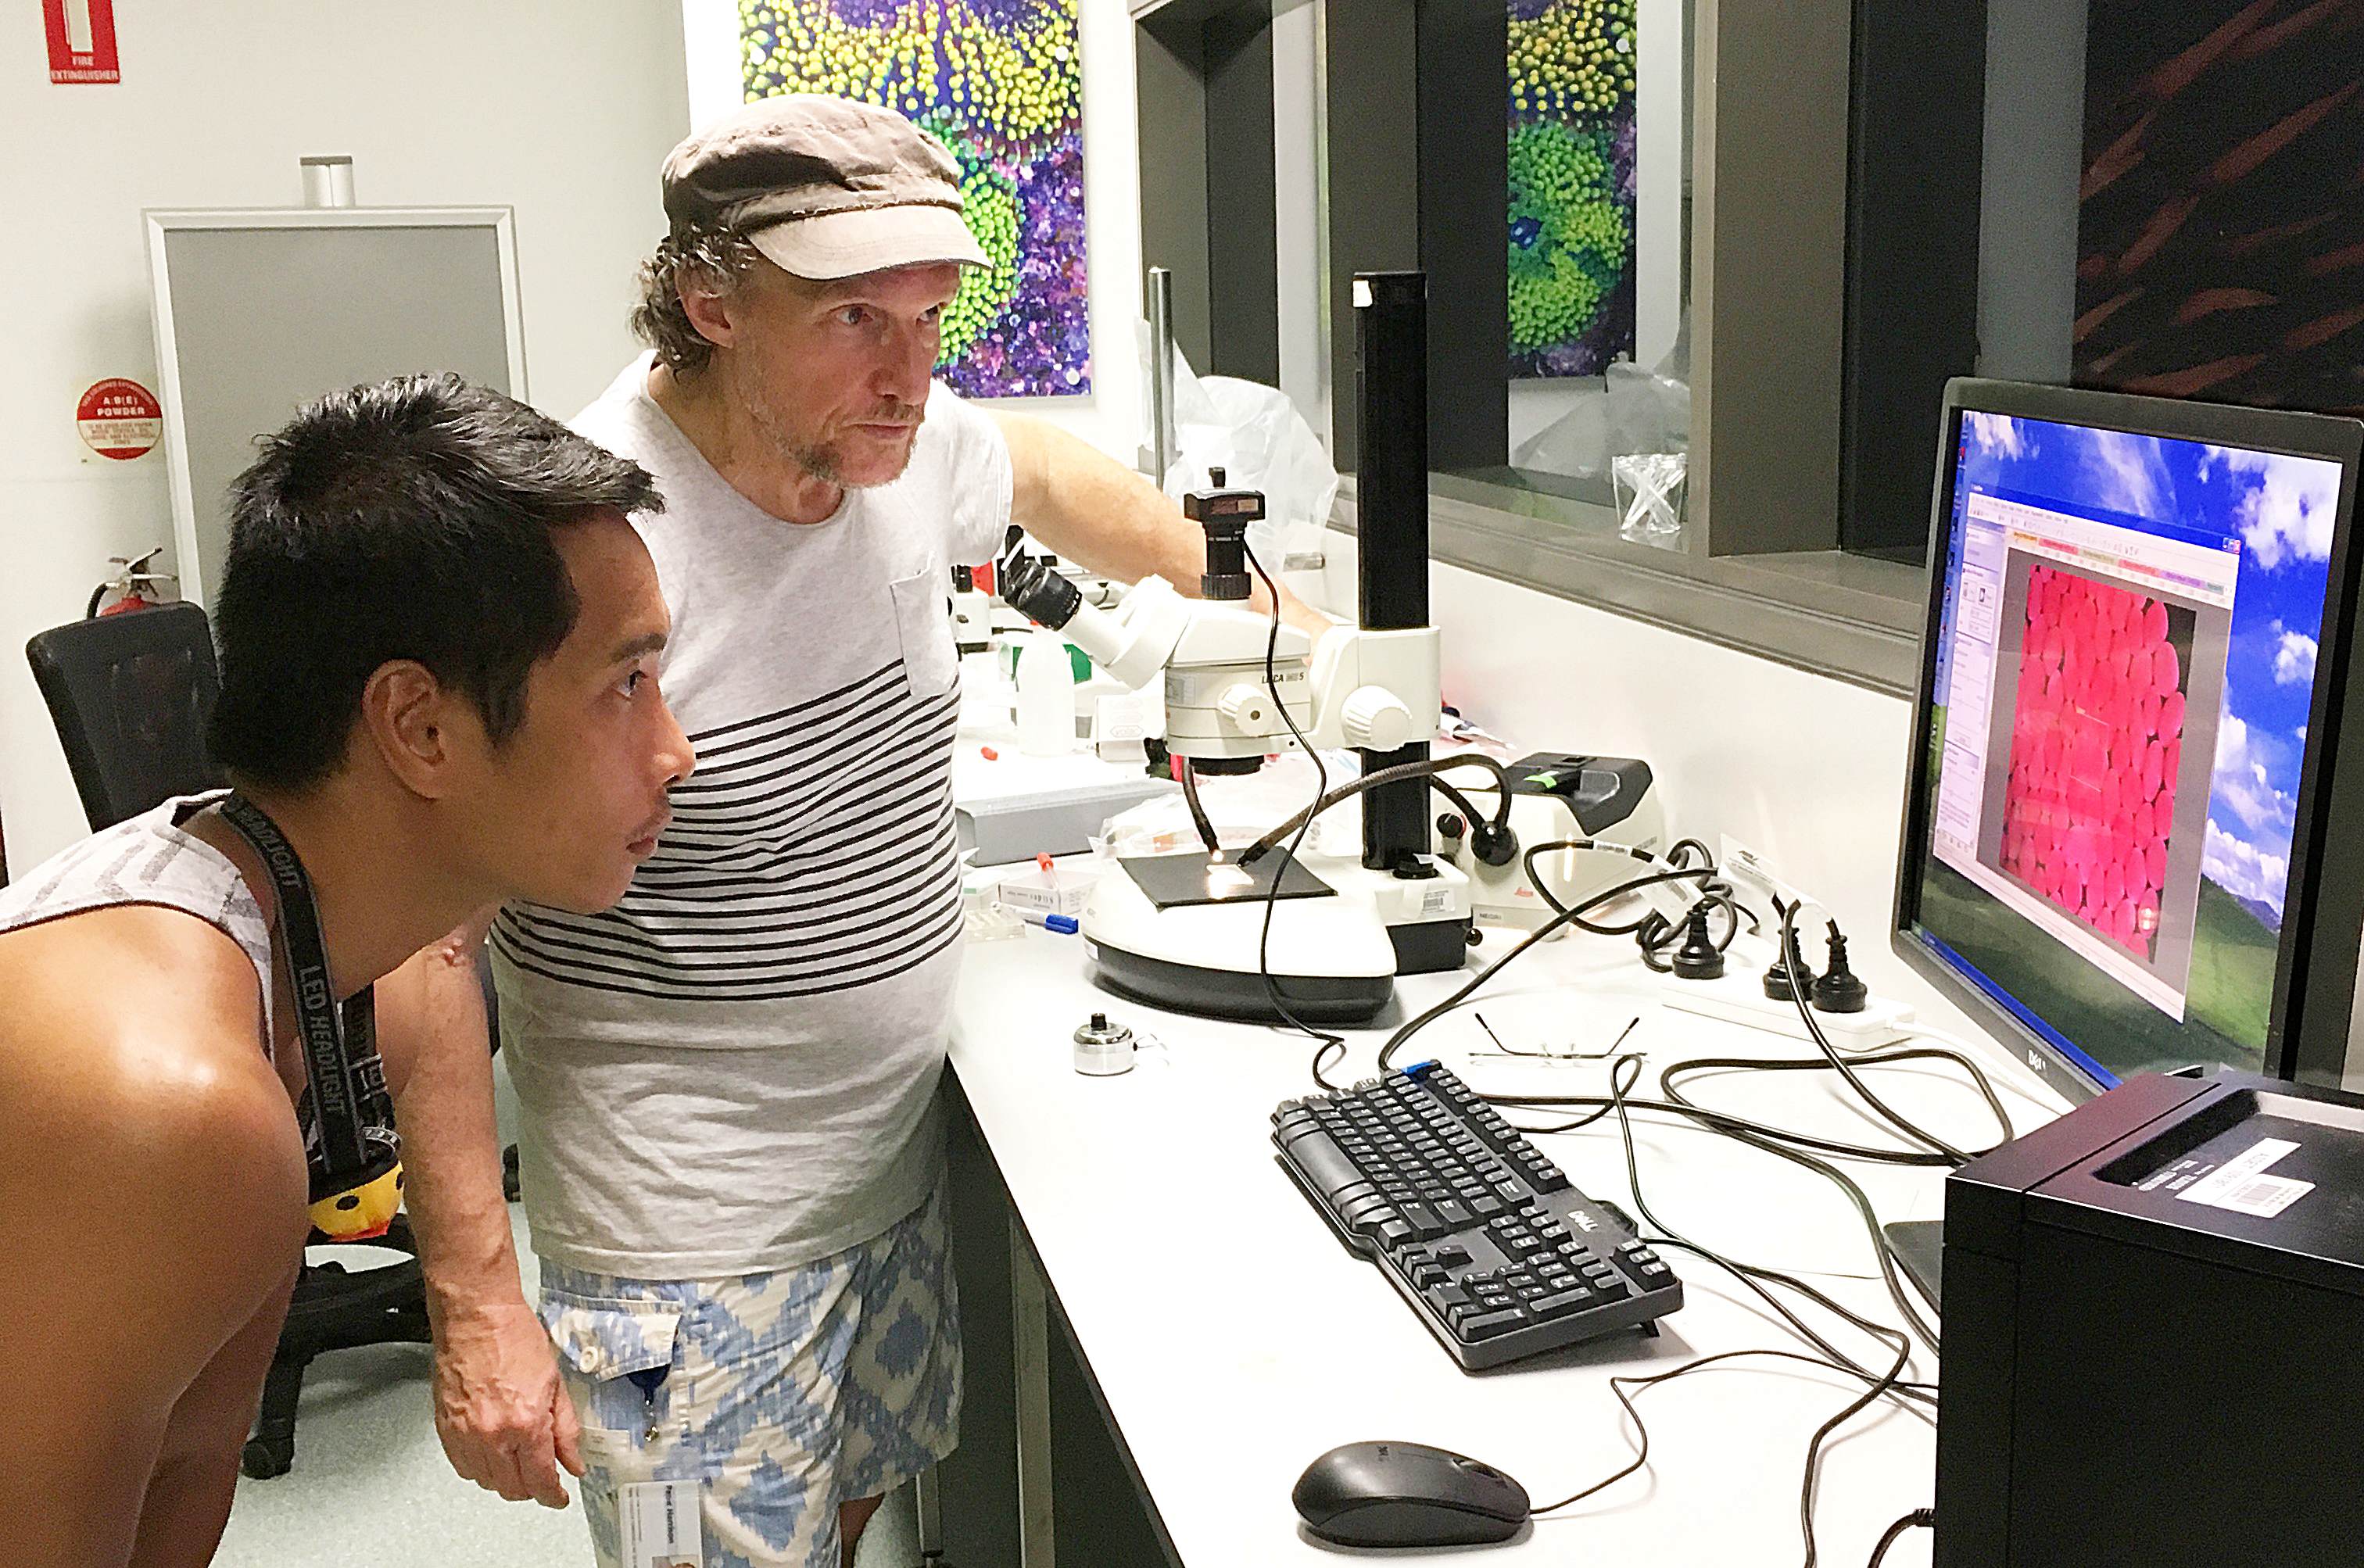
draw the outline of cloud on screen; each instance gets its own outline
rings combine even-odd
[[[2294,797],[2271,784],[2266,747],[2261,737],[2240,719],[2227,712],[2219,729],[2212,785],[2213,799],[2253,830],[2287,838],[2294,822]]]
[[[2009,416],[1979,411],[1966,411],[1966,418],[1973,443],[1979,451],[2015,461],[2032,450],[2020,422]]]
[[[2202,866],[2203,875],[2237,897],[2270,906],[2279,916],[2284,907],[2289,867],[2285,857],[2262,852],[2251,844],[2223,832],[2213,820],[2206,823]]]
[[[2262,567],[2270,570],[2288,559],[2320,561],[2329,557],[2340,478],[2339,465],[2321,460],[2230,449],[2212,449],[2212,456],[2222,460],[2230,472],[2257,476],[2257,483],[2243,495],[2236,515],[2244,542]]]

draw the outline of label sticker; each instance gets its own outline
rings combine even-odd
[[[630,1484],[618,1487],[619,1537],[626,1568],[702,1568],[703,1553],[697,1482],[689,1479]]]
[[[2263,1174],[2272,1165],[2300,1147],[2297,1143],[2279,1139],[2263,1139],[2242,1153],[2183,1186],[2176,1195],[2179,1200],[2193,1202],[2262,1218],[2274,1218],[2314,1189],[2314,1184]]]
[[[100,456],[120,461],[135,460],[153,449],[161,439],[162,408],[155,396],[138,382],[123,378],[110,378],[93,384],[81,395],[76,411],[77,428],[84,441]]]

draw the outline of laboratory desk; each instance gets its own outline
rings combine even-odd
[[[1577,1492],[1628,1463],[1636,1441],[1609,1381],[1739,1349],[1809,1350],[1732,1275],[1670,1248],[1687,1298],[1656,1340],[1628,1332],[1482,1374],[1464,1373],[1370,1263],[1346,1251],[1273,1160],[1269,1117],[1279,1101],[1312,1093],[1311,1042],[1285,1030],[1170,1015],[1110,995],[1090,982],[1082,941],[1029,927],[1020,938],[969,947],[951,1040],[956,1178],[1007,1194],[1008,1272],[981,1288],[1015,1297],[1008,1318],[970,1331],[971,1460],[1014,1460],[1018,1563],[1123,1568],[1165,1557],[1199,1568],[1323,1562],[1357,1554],[1305,1532],[1289,1496],[1308,1462],[1341,1442],[1386,1438],[1442,1445],[1507,1470],[1540,1505]],[[1734,1361],[1634,1395],[1650,1431],[1648,1468],[1499,1546],[1453,1549],[1474,1561],[1738,1568],[1801,1562],[1800,1495],[1809,1436],[1863,1388],[1845,1373],[1768,1358]],[[1482,1053],[1601,1051],[1638,1018],[1623,1044],[1648,1058],[1639,1094],[1656,1096],[1658,1071],[1686,1057],[1802,1055],[1806,1042],[1660,1007],[1663,986],[1623,941],[1574,935],[1530,951],[1467,1006],[1422,1030],[1395,1064],[1441,1058],[1482,1092],[1603,1094],[1608,1063]],[[1868,1317],[1895,1322],[1863,1223],[1838,1189],[1801,1168],[1663,1114],[1634,1114],[1643,1196],[1664,1225],[1730,1257],[1801,1275]],[[1826,1445],[1815,1509],[1822,1562],[1861,1565],[1886,1525],[1933,1500],[1934,1418],[1879,1403]],[[1730,1073],[1694,1079],[1695,1099],[1785,1127],[1885,1148],[1894,1137],[1826,1073]],[[1961,1146],[1992,1142],[1991,1115],[1953,1066],[1937,1063],[1879,1070],[1879,1086],[1899,1110]],[[1089,1392],[1058,1418],[1104,1418],[1116,1463],[1065,1462],[1046,1434],[1044,1376],[1027,1350],[1047,1330]],[[1538,1141],[1583,1191],[1639,1215],[1614,1118]],[[1093,1079],[1073,1071],[1071,1034],[1097,1008],[1157,1041],[1124,1076]],[[1939,1217],[1942,1172],[1843,1161],[1887,1220]],[[1354,1032],[1333,1082],[1367,1077],[1388,1031],[1460,982],[1457,974],[1408,978],[1374,1028]],[[1112,1489],[1135,1494],[1154,1546],[1076,1543],[1072,1515],[1108,1509]],[[1997,1050],[1980,1053],[2022,1132],[2064,1109]],[[1893,1353],[1809,1304],[1798,1309],[1861,1363],[1885,1367]],[[1011,1398],[1014,1355],[1015,1441],[996,1449],[996,1401]],[[1923,1530],[1889,1552],[1889,1568],[1929,1561]],[[958,1568],[980,1568],[999,1552],[964,1549],[950,1518]],[[1509,947],[1498,932],[1473,952],[1473,967]],[[1910,1375],[1928,1382],[1937,1370],[1923,1350]],[[993,1317],[975,1299],[964,1323]]]

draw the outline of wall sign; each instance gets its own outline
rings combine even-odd
[[[94,384],[83,395],[77,408],[77,426],[83,440],[102,457],[127,461],[139,458],[156,446],[161,438],[162,409],[155,396],[139,383],[121,378],[108,378]]]
[[[112,0],[42,0],[50,63],[50,80],[54,83],[119,83],[120,78]]]

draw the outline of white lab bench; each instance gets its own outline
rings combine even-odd
[[[970,1332],[971,1459],[997,1457],[994,1412],[1016,1389],[1017,1562],[1042,1568],[1058,1556],[1100,1568],[1155,1561],[1112,1547],[1077,1549],[1062,1510],[1106,1510],[1113,1470],[1087,1471],[1079,1492],[1049,1437],[1040,1336],[1061,1338],[1090,1388],[1058,1420],[1103,1418],[1165,1553],[1192,1568],[1238,1568],[1363,1555],[1305,1533],[1289,1497],[1306,1463],[1335,1444],[1377,1438],[1437,1443],[1508,1470],[1541,1505],[1590,1485],[1628,1462],[1634,1440],[1608,1381],[1729,1350],[1810,1350],[1730,1274],[1669,1248],[1687,1296],[1655,1340],[1630,1332],[1482,1374],[1464,1373],[1370,1263],[1348,1252],[1274,1162],[1269,1118],[1278,1101],[1312,1093],[1310,1041],[1279,1029],[1170,1015],[1110,995],[1089,981],[1082,940],[1029,928],[1020,939],[970,946],[952,1029],[956,1178],[962,1143],[997,1175],[1015,1221],[1011,1284],[1016,1351],[1004,1326]],[[1862,1388],[1845,1374],[1769,1358],[1733,1362],[1635,1395],[1652,1439],[1648,1470],[1496,1547],[1454,1549],[1508,1562],[1631,1562],[1656,1568],[1747,1568],[1801,1561],[1799,1501],[1808,1437]],[[1666,1115],[1634,1115],[1642,1186],[1656,1215],[1687,1237],[1740,1260],[1799,1274],[1869,1318],[1895,1322],[1862,1221],[1839,1190],[1808,1171]],[[1526,954],[1475,1006],[1511,1048],[1600,1050],[1637,1017],[1626,1047],[1648,1055],[1639,1095],[1655,1095],[1659,1070],[1686,1057],[1803,1055],[1808,1043],[1658,1007],[1660,986],[1623,941],[1575,935]],[[1859,1564],[1890,1521],[1933,1500],[1934,1418],[1879,1403],[1826,1446],[1815,1512],[1823,1562]],[[1894,1136],[1826,1073],[1703,1075],[1689,1085],[1701,1102],[1788,1127],[1884,1148]],[[1429,1026],[1395,1064],[1442,1056],[1480,1091],[1601,1094],[1608,1064],[1466,1057],[1493,1046],[1466,1007]],[[1992,1141],[1991,1115],[1955,1068],[1882,1069],[1879,1087],[1901,1112],[1962,1146]],[[1539,1140],[1581,1190],[1637,1213],[1614,1119]],[[1120,1078],[1087,1078],[1072,1070],[1070,1034],[1096,1008],[1164,1041]],[[1943,1173],[1842,1160],[1887,1220],[1939,1217]],[[1388,1030],[1461,981],[1456,973],[1399,980],[1397,1001],[1329,1072],[1337,1083],[1367,1076]],[[2063,1109],[1998,1050],[1982,1055],[2023,1132]],[[1798,1308],[1860,1362],[1884,1365],[1891,1352],[1809,1305]],[[1888,1568],[1928,1562],[1924,1530],[1890,1551]],[[1508,949],[1498,932],[1473,953],[1473,967]],[[953,1520],[958,1568],[998,1555],[961,1550]],[[1924,1351],[1912,1375],[1935,1378]]]

